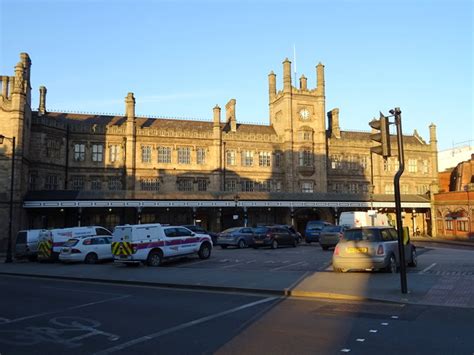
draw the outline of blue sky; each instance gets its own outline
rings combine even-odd
[[[193,118],[212,120],[212,107],[218,104],[223,108],[231,97],[237,100],[236,113],[238,122],[268,124],[268,74],[272,69],[277,75],[277,88],[282,88],[282,62],[287,56],[292,62],[295,48],[297,77],[303,74],[308,78],[308,87],[315,87],[315,67],[320,61],[325,65],[326,91],[326,110],[339,107],[341,128],[346,130],[369,131],[368,121],[396,106],[402,109],[403,133],[412,134],[415,129],[428,141],[430,122],[437,124],[439,150],[447,149],[456,144],[474,139],[473,114],[473,0],[321,1],[137,1],[0,0],[0,75],[11,75],[21,52],[28,52],[32,60],[33,108],[38,107],[38,87],[43,84],[48,88],[47,108],[52,111],[64,110],[123,114],[126,92],[135,92],[138,115]]]

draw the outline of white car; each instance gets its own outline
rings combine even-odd
[[[74,238],[70,239],[62,246],[59,256],[59,260],[63,262],[83,262],[87,264],[94,264],[99,261],[108,260],[113,260],[113,257],[111,247],[112,237],[104,236],[88,236],[90,237]]]

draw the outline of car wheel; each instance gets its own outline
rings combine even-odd
[[[398,269],[394,255],[391,255],[389,261],[389,262],[387,266],[386,271],[392,273],[397,273]]]
[[[239,240],[238,244],[238,248],[240,248],[241,249],[246,247],[247,246],[246,242],[242,239],[240,240]]]
[[[294,239],[293,242],[292,246],[295,247],[297,247],[298,243],[296,239]]]
[[[211,248],[209,244],[210,243],[203,243],[200,248],[198,254],[199,258],[202,259],[207,259],[210,257],[211,253]]]
[[[407,264],[411,267],[416,267],[417,265],[417,254],[415,249],[412,249],[411,254],[411,259],[409,264]]]
[[[330,247],[326,246],[323,245],[321,246],[323,250],[327,251],[329,248]]]
[[[227,247],[227,245],[221,245],[222,250],[223,249],[226,249]]]
[[[305,241],[307,244],[311,244],[311,241],[307,239],[305,239]]]
[[[278,247],[278,242],[275,240],[273,240],[271,246],[272,249],[277,249]]]
[[[337,273],[341,273],[343,271],[341,270],[343,269],[339,268],[333,266],[333,271]]]
[[[150,252],[147,259],[147,265],[152,267],[156,267],[161,265],[163,256],[161,251],[154,250]]]
[[[93,253],[88,253],[90,254],[87,254],[84,260],[84,263],[87,264],[96,264],[98,262],[98,258],[97,254]]]

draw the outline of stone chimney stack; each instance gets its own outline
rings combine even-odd
[[[28,54],[26,53],[21,53],[20,55],[21,61],[23,64],[23,65],[25,72],[25,79],[30,83],[31,64],[31,60]]]
[[[276,76],[272,70],[268,76],[269,88],[269,96],[270,102],[273,101],[273,100],[276,95]]]
[[[45,86],[40,86],[39,89],[40,94],[39,101],[39,106],[38,111],[39,115],[43,115],[46,114],[46,98],[47,90]]]
[[[303,75],[302,75],[299,80],[300,84],[300,90],[307,90],[307,78]]]
[[[217,126],[218,128],[220,125],[221,113],[221,109],[217,104],[213,109],[213,126]]]
[[[321,94],[324,95],[325,89],[324,69],[324,65],[320,63],[319,63],[316,68],[317,74],[317,86],[318,92],[319,90]]]
[[[131,92],[129,92],[125,98],[126,110],[127,121],[134,120],[135,118],[135,101],[134,94]]]
[[[436,146],[437,142],[436,129],[436,125],[433,123],[431,123],[430,127],[429,125],[430,137],[430,144],[435,144]]]
[[[283,63],[283,91],[286,92],[291,92],[291,61],[287,60],[289,59],[287,57]]]
[[[328,112],[328,124],[330,133],[332,138],[337,138],[337,139],[341,138],[340,132],[339,117],[339,110],[340,109],[336,108]]]
[[[236,101],[235,99],[231,99],[226,105],[226,122],[230,124],[231,130],[231,132],[236,132],[236,115],[235,111]]]

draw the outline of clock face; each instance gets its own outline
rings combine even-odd
[[[310,112],[305,108],[304,108],[299,111],[300,118],[303,120],[308,120],[310,116]]]

